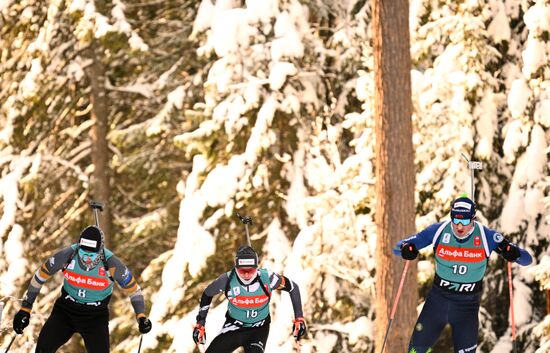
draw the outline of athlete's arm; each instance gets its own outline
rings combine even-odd
[[[109,268],[109,271],[112,277],[119,285],[130,299],[132,306],[137,317],[145,317],[145,307],[144,298],[140,287],[130,270],[123,264],[119,258],[113,255],[107,259],[107,264]]]
[[[39,267],[32,278],[23,301],[21,309],[30,313],[33,305],[43,285],[50,277],[63,268],[72,255],[74,251],[72,247],[67,247],[54,254]]]
[[[273,290],[280,290],[285,291],[289,293],[293,308],[294,312],[295,318],[303,317],[303,313],[302,308],[300,291],[298,285],[287,277],[276,273],[270,273],[270,285]]]
[[[500,255],[504,257],[503,249],[509,249],[508,245],[517,249],[519,253],[519,257],[513,262],[515,262],[523,266],[528,265],[532,263],[532,258],[530,254],[525,250],[514,244],[510,242],[503,236],[495,230],[483,226],[486,236],[490,252],[495,251]]]
[[[206,287],[201,297],[199,306],[199,310],[198,314],[196,318],[196,322],[204,326],[211,302],[214,296],[224,291],[227,285],[229,279],[226,273],[224,273]]]
[[[393,253],[396,255],[401,256],[401,245],[404,243],[411,243],[415,245],[417,249],[421,249],[430,245],[431,245],[436,233],[439,228],[444,222],[440,222],[431,225],[426,228],[420,232],[416,234],[405,239],[399,241],[393,249]]]

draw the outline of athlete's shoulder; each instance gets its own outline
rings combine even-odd
[[[55,253],[54,257],[58,260],[69,260],[69,258],[73,256],[76,252],[78,247],[76,243],[61,249],[57,252]]]
[[[412,237],[419,243],[414,244],[417,245],[421,244],[423,245],[427,245],[426,242],[431,243],[433,239],[441,233],[441,231],[451,222],[448,220],[443,221],[431,224],[418,233]]]
[[[104,248],[105,258],[107,260],[112,257],[116,255],[109,249],[107,248]]]
[[[425,228],[427,229],[426,230],[434,231],[434,232],[441,228],[443,226],[447,226],[452,221],[449,219],[446,220],[440,221],[436,223],[434,223]]]
[[[490,246],[491,249],[501,243],[504,239],[504,236],[498,231],[494,229],[488,227],[481,223],[476,221],[476,225],[479,227],[480,231],[484,234],[486,239]]]
[[[76,248],[71,245],[59,250],[45,261],[45,264],[49,271],[52,273],[62,269],[65,264],[69,262],[76,252]],[[77,244],[72,244],[75,245]]]

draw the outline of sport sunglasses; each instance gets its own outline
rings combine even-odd
[[[455,225],[461,224],[465,226],[469,225],[471,223],[472,219],[463,219],[453,218],[452,220]]]

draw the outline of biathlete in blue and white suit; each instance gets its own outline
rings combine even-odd
[[[532,257],[528,252],[511,243],[495,230],[488,228],[475,220],[476,207],[473,201],[464,195],[451,203],[451,219],[431,225],[417,234],[397,243],[394,253],[408,260],[414,260],[418,255],[418,250],[430,246],[434,248],[435,266],[435,275],[434,282],[416,323],[409,345],[409,353],[431,353],[432,348],[446,324],[451,324],[454,353],[476,353],[478,337],[478,316],[483,279],[491,252],[495,251],[506,260],[525,266],[532,262]]]
[[[54,353],[77,332],[82,336],[88,353],[109,353],[109,312],[108,307],[115,281],[130,298],[136,317],[140,333],[148,333],[151,329],[151,323],[144,313],[145,309],[144,299],[140,287],[127,267],[109,250],[105,248],[103,232],[97,227],[89,226],[82,231],[77,243],[58,252],[44,262],[34,275],[30,283],[21,308],[13,319],[13,330],[20,335],[29,323],[32,306],[44,283],[58,271],[63,271],[64,279],[61,295],[55,303],[51,314],[42,328],[37,341],[36,353]]]
[[[220,333],[211,343],[206,351],[208,353],[230,353],[242,346],[245,353],[260,353],[264,351],[269,332],[270,316],[269,307],[271,296],[273,290],[281,290],[289,292],[295,316],[293,323],[293,336],[298,341],[306,333],[306,325],[302,311],[300,292],[298,286],[286,277],[258,267],[258,254],[249,246],[241,246],[237,251],[234,269],[222,275],[205,288],[201,298],[199,312],[196,318],[197,322],[193,331],[193,339],[196,344],[205,344],[205,323],[210,304],[214,295],[224,292],[228,301],[228,309],[226,315],[226,320]]]

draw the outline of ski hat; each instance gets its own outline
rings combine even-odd
[[[461,196],[453,201],[451,205],[451,218],[464,219],[474,219],[476,212],[476,206],[474,202],[463,193]]]
[[[78,243],[79,248],[87,251],[96,252],[100,252],[104,245],[104,236],[102,231],[98,227],[94,226],[89,226],[83,230],[80,235]]]
[[[248,246],[240,246],[236,253],[235,260],[235,268],[244,267],[258,267],[258,256],[256,252],[252,247]]]

